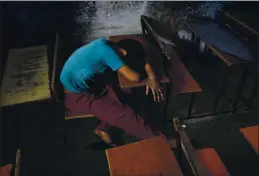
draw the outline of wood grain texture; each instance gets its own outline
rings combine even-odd
[[[210,175],[215,176],[228,176],[230,175],[227,170],[225,166],[220,158],[217,153],[215,149],[211,148],[206,148],[197,151],[198,157],[200,158],[201,162],[208,170]]]
[[[167,60],[167,71],[169,75],[169,78],[172,84],[174,94],[180,94],[197,92],[201,92],[202,90],[199,84],[196,82],[188,71],[187,69],[180,59],[176,52],[170,45],[167,45],[164,47],[164,51],[168,58],[169,56],[170,58],[171,59]]]
[[[107,158],[110,170],[110,175],[113,176],[161,176],[159,175],[168,176],[183,176],[182,172],[176,160],[172,151],[167,143],[162,137],[158,136],[159,137],[155,137],[130,144],[119,147],[106,150]]]
[[[259,124],[258,126],[254,126],[240,129],[240,131],[246,139],[251,145],[255,151],[256,152],[259,154]]]
[[[140,42],[145,50],[146,58],[149,62],[156,75],[156,76],[160,82],[164,83],[169,81],[169,80],[165,75],[163,68],[163,61],[156,48],[155,48],[148,43],[142,34],[131,34],[133,35],[128,35],[112,36],[108,39],[114,42],[118,42],[125,39],[132,39]],[[138,87],[145,86],[147,81],[148,80],[144,80],[140,82],[133,82],[125,78],[123,75],[119,74],[118,75],[119,81],[122,88]]]
[[[57,63],[59,59],[58,58],[59,46],[60,48],[59,44],[60,46],[60,38],[59,34],[56,34],[55,41],[53,61],[53,65],[52,74],[51,82],[50,86],[51,84],[51,89],[53,93],[55,99],[58,103],[59,99],[58,94],[56,88],[56,73]]]

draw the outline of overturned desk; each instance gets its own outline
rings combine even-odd
[[[46,45],[39,45],[25,48],[11,49],[9,50],[8,57],[5,67],[5,71],[3,77],[3,81],[1,87],[0,102],[0,106],[8,106],[26,103],[29,102],[34,102],[44,100],[50,100],[52,97],[52,90],[53,86],[51,86],[55,75],[50,71],[53,66],[49,62],[49,57],[53,57],[53,64],[55,64],[56,58],[56,49],[50,48]],[[57,45],[59,38],[56,34],[55,45]],[[50,50],[55,53],[49,53]]]

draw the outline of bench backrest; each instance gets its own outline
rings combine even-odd
[[[150,37],[153,43],[159,47],[161,52],[166,57],[164,65],[170,80],[173,86],[173,92],[176,94],[181,94],[195,92],[201,92],[202,90],[198,83],[195,81],[185,66],[180,59],[178,55],[172,46],[163,44],[164,43],[159,42],[158,36],[162,35],[162,37],[164,37],[168,39],[172,39],[174,35],[174,34],[170,26],[170,24],[165,24],[153,19],[143,16],[142,15],[141,22],[143,26],[147,29]]]
[[[221,16],[220,21],[219,19],[220,24],[222,24],[224,25],[238,35],[243,38],[247,38],[250,43],[253,47],[257,47],[258,49],[259,45],[258,43],[259,41],[259,31],[256,30],[248,26],[245,22],[240,20],[235,17],[231,13],[227,12],[224,12]]]

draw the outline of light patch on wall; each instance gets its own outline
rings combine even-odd
[[[83,40],[86,44],[90,40],[101,37],[106,37],[114,35],[133,34],[137,34],[142,33],[140,22],[140,15],[146,15],[154,18],[161,17],[161,12],[160,12],[154,8],[152,3],[146,1],[144,2],[106,2],[98,1],[94,3],[90,2],[83,2],[79,6],[79,12],[76,18],[77,23],[85,28],[81,31],[83,35]]]
[[[184,8],[178,9],[173,9],[173,10],[162,2],[133,1],[129,2],[125,1],[116,2],[108,1],[99,1],[91,2],[79,2],[78,13],[76,17],[75,16],[76,21],[79,26],[79,30],[81,34],[79,34],[83,41],[85,43],[96,38],[103,37],[107,37],[113,35],[134,34],[141,33],[140,16],[143,14],[150,17],[161,21],[165,21],[169,20],[169,17],[174,14],[178,24],[179,24],[180,30],[183,30],[182,26],[191,18],[196,17],[204,17],[215,18],[215,12],[223,7],[226,2],[207,2],[201,3],[195,6],[188,6]],[[190,36],[185,32],[180,32],[181,36],[179,37],[189,40]]]

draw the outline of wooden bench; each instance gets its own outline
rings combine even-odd
[[[259,154],[259,124],[258,126],[254,126],[240,129],[240,131],[248,142],[249,142],[252,147],[255,151],[255,152]]]
[[[161,175],[166,176],[184,176],[180,168],[174,155],[166,141],[162,137],[158,136],[159,137],[155,137],[137,142],[114,148],[106,150],[106,154],[108,162],[110,173],[111,176],[127,176],[125,175],[131,176],[135,175],[152,176],[157,176]]]
[[[215,149],[211,148],[207,148],[198,150],[195,150],[191,143],[191,142],[185,130],[182,126],[179,119],[175,117],[174,122],[174,127],[177,132],[178,138],[177,136],[178,153],[179,151],[178,156],[179,160],[182,156],[181,154],[183,153],[187,160],[195,176],[196,175],[201,176],[205,176],[209,175],[216,176],[220,175],[221,176],[228,176],[230,175],[224,165],[222,161],[218,155]]]

